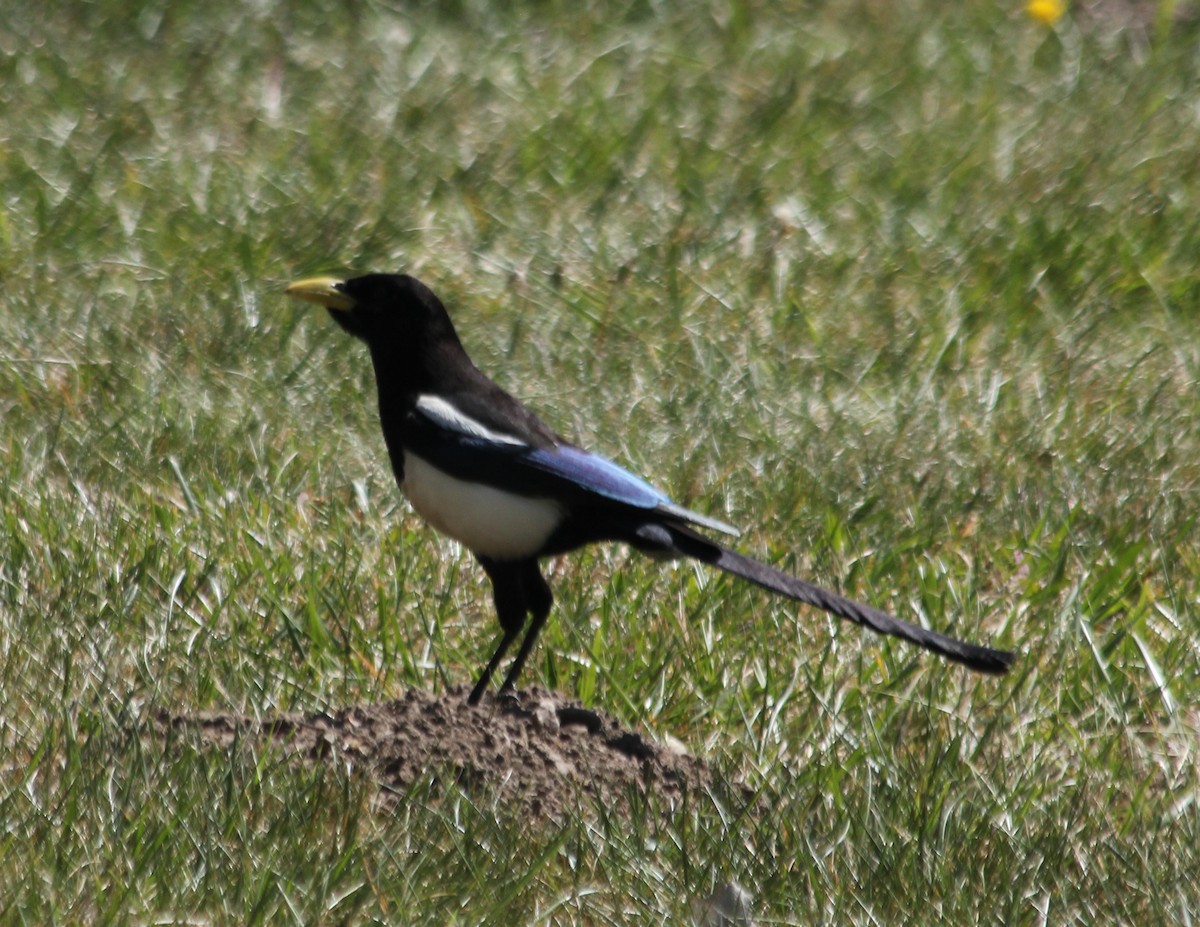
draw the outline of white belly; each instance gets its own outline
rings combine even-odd
[[[476,553],[499,560],[521,559],[536,553],[562,521],[562,510],[553,500],[526,497],[451,477],[409,451],[404,456],[404,491],[415,510],[427,521],[441,532],[459,541]]]

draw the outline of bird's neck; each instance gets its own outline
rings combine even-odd
[[[480,374],[458,343],[443,342],[421,350],[382,350],[372,346],[371,353],[378,393],[379,409],[389,450],[394,456],[401,450],[404,422],[421,395],[442,395],[455,392],[463,386],[463,380]]]
[[[451,392],[463,377],[475,371],[475,366],[457,341],[439,340],[432,344],[407,343],[380,345],[368,343],[380,396],[389,395],[412,402],[418,394]]]

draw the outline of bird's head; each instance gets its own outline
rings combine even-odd
[[[423,350],[433,343],[448,340],[457,346],[458,340],[444,306],[431,290],[413,277],[400,274],[369,274],[344,280],[332,277],[314,277],[295,281],[286,288],[286,295],[323,306],[343,329],[366,342],[374,353],[392,354]]]

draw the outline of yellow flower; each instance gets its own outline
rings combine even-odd
[[[1046,26],[1053,26],[1066,12],[1066,0],[1027,0],[1025,10],[1029,16]]]

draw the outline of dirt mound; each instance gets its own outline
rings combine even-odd
[[[442,696],[414,690],[391,702],[353,706],[330,713],[308,715],[286,713],[258,718],[214,712],[175,714],[160,709],[155,719],[160,729],[198,739],[201,746],[228,748],[236,744],[276,746],[308,762],[349,762],[377,777],[384,789],[402,792],[423,779],[447,780],[542,817],[557,817],[588,794],[608,807],[626,805],[639,795],[665,811],[676,807],[688,791],[712,789],[717,783],[705,762],[619,725],[613,718],[539,688],[522,691],[519,698],[487,696],[476,708],[465,704],[467,688],[454,688]]]

